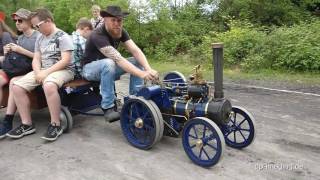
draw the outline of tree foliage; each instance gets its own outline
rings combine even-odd
[[[76,23],[80,17],[91,17],[91,5],[96,4],[104,8],[108,5],[114,4],[130,11],[130,15],[125,19],[125,26],[131,37],[146,54],[150,58],[160,61],[166,61],[172,57],[185,55],[200,62],[208,62],[211,58],[210,44],[215,41],[221,41],[225,43],[225,53],[226,65],[239,67],[249,70],[253,70],[261,68],[286,69],[294,71],[320,71],[319,58],[319,45],[316,41],[319,37],[320,0],[314,0],[151,0],[147,1],[137,0],[54,0],[0,0],[0,11],[4,11],[7,15],[6,22],[14,28],[13,22],[9,16],[19,8],[24,8],[32,10],[41,7],[47,8],[53,12],[57,26],[69,33],[74,31]]]

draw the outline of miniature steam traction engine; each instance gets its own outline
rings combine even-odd
[[[183,147],[187,155],[194,163],[204,167],[209,167],[215,165],[220,159],[224,151],[225,144],[231,147],[240,149],[248,146],[253,142],[255,135],[254,119],[251,114],[241,107],[232,106],[230,101],[224,98],[222,89],[223,59],[222,44],[213,44],[213,48],[214,60],[213,64],[214,68],[214,96],[210,95],[213,88],[212,83],[203,80],[200,71],[200,66],[196,67],[194,73],[188,82],[184,76],[178,72],[170,72],[165,75],[162,81],[154,84],[142,87],[139,91],[136,96],[130,96],[126,97],[122,108],[120,121],[122,130],[129,143],[138,148],[143,149],[148,149],[161,139],[163,135],[175,137],[182,137]]]

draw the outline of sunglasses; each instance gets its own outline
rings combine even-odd
[[[24,21],[21,19],[13,19],[14,22],[17,23],[15,22],[21,23]]]
[[[39,29],[42,24],[46,22],[45,21],[41,21],[37,24],[32,26],[36,29]]]

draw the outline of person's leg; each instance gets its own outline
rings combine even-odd
[[[12,128],[12,124],[13,116],[5,116],[3,120],[4,121],[0,121],[0,139],[4,138],[7,132],[9,132]],[[8,76],[6,75],[4,71],[0,70],[0,102],[2,102],[3,94],[3,87],[7,84],[9,80],[8,81]]]
[[[101,89],[100,92],[102,97],[101,106],[101,107],[104,112],[104,116],[107,122],[112,122],[120,118],[120,116],[119,112],[115,111],[114,107],[115,107],[114,101],[115,101],[114,83],[115,79],[115,75],[116,65],[114,61],[110,59],[104,59],[102,60],[94,61],[88,64],[86,64],[83,68],[83,77],[88,80],[91,81],[100,81],[100,85]]]
[[[43,88],[46,98],[51,119],[47,132],[41,138],[49,141],[53,141],[57,139],[63,132],[60,121],[61,103],[60,96],[58,90],[59,88],[63,86],[63,84],[68,82],[72,80],[74,76],[74,75],[71,71],[65,70],[60,70],[62,71],[57,71],[50,74],[48,76],[44,81],[43,86]]]
[[[7,107],[5,116],[3,121],[1,122],[0,123],[0,139],[4,137],[5,137],[6,133],[7,133],[11,130],[12,130],[12,123],[14,116],[15,110],[16,112],[16,107],[14,101],[12,93],[10,93],[9,94],[7,103]],[[15,77],[10,80],[9,91],[10,92],[12,91],[12,88],[13,82],[20,78],[21,77]],[[1,75],[0,77],[1,79]],[[2,88],[1,89],[2,91]]]
[[[131,95],[136,94],[143,84],[143,79],[140,78],[131,74],[130,75],[130,79],[129,92]],[[141,65],[140,66],[138,62],[135,58],[131,57],[132,58],[128,58],[129,63],[130,62],[140,69],[143,69]]]
[[[2,65],[5,58],[4,56],[0,56],[0,68],[2,68]]]
[[[51,124],[60,125],[60,117],[59,119],[61,104],[60,97],[58,91],[58,85],[52,82],[47,82],[43,85],[43,89],[46,97],[48,107],[50,114],[51,120]]]
[[[0,103],[2,102],[3,98],[3,87],[8,84],[9,80],[9,78],[6,73],[2,70],[0,70]]]
[[[31,72],[14,82],[13,81],[12,90],[12,94],[13,98],[18,110],[22,123],[21,125],[7,133],[7,137],[8,136],[12,138],[20,138],[26,135],[33,134],[36,130],[32,122],[31,118],[30,101],[27,93],[31,91],[36,87],[40,85],[35,81],[35,76],[33,72]]]
[[[137,92],[143,84],[143,79],[140,78],[136,76],[130,74],[130,80],[129,91],[130,95],[136,94]],[[122,75],[126,73],[125,71],[118,66],[117,65],[115,78],[117,79]],[[138,68],[141,69],[143,69],[139,64],[137,60],[135,58],[131,57],[127,59],[127,60]]]
[[[100,81],[101,89],[101,93],[102,97],[101,106],[104,109],[108,109],[113,107],[114,105],[115,94],[114,90],[115,70],[116,66],[114,61],[110,59],[105,59],[101,60],[97,60],[85,65],[83,68],[83,77],[88,80],[91,81]]]
[[[7,104],[6,115],[14,115],[17,109],[12,93],[9,93],[8,101]],[[12,78],[10,81],[9,88],[9,92],[12,92],[13,84],[16,81],[22,77],[23,76],[19,76]]]

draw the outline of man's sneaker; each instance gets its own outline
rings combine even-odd
[[[55,141],[63,132],[63,130],[61,126],[52,125],[51,122],[48,127],[47,131],[44,135],[43,137],[40,138],[47,140],[48,141]]]
[[[10,131],[6,134],[6,136],[17,139],[23,137],[23,136],[35,133],[36,129],[35,129],[34,125],[27,125],[21,124],[21,125],[14,129]]]
[[[12,129],[12,121],[8,122],[10,121],[1,121],[0,124],[0,139],[4,138],[8,132]]]
[[[116,121],[120,119],[120,113],[115,110],[113,106],[112,108],[107,109],[103,109],[104,113],[105,120],[111,123],[112,122]]]

